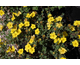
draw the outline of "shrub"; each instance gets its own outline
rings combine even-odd
[[[62,21],[64,13],[60,14],[62,15],[56,16],[57,15],[53,16],[54,15],[50,12],[55,12],[53,11],[57,8],[60,9],[65,7],[59,6],[55,6],[51,7],[49,6],[45,7],[41,6],[15,6],[17,7],[3,6],[5,7],[1,7],[1,11],[6,14],[0,14],[3,18],[5,15],[5,19],[3,22],[2,18],[0,21],[2,22],[0,23],[6,23],[3,25],[1,24],[0,27],[0,29],[1,35],[5,35],[5,36],[1,38],[0,45],[0,58],[12,58],[21,59],[19,58],[23,59],[27,58],[32,59],[52,59],[50,58],[57,59],[65,59],[66,57],[65,53],[69,51],[68,46],[71,45],[74,47],[79,47],[80,38],[79,33],[80,35],[80,26],[78,25],[80,21],[75,20],[73,25],[69,24],[67,25],[63,25],[64,22]],[[8,32],[5,32],[6,31]]]

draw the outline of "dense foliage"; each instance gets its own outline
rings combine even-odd
[[[62,21],[64,13],[61,13],[58,17],[57,15],[53,15],[54,10],[58,9],[59,11],[62,8],[64,8],[64,6],[54,6],[50,7],[50,6],[45,7],[41,6],[18,6],[14,7],[10,6],[4,6],[0,8],[0,37],[1,35],[0,40],[0,58],[5,59],[65,59],[67,58],[65,54],[65,53],[69,51],[68,46],[79,47],[80,37],[80,21],[78,20],[74,21],[73,25],[69,24],[68,25],[64,24],[64,22]]]

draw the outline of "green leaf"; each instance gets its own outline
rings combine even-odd
[[[37,52],[40,53],[40,51]]]
[[[62,7],[63,6],[58,6],[59,11]]]
[[[48,8],[45,8],[46,11],[48,11]]]
[[[72,45],[72,43],[69,44]]]
[[[53,51],[51,50],[50,51],[50,52],[53,56]]]
[[[35,6],[31,8],[34,10],[38,10],[38,6]]]
[[[51,7],[51,10],[54,11],[54,7]]]

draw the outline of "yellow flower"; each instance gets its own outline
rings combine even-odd
[[[30,22],[29,21],[25,21],[24,23],[25,27],[29,26],[30,24]]]
[[[75,20],[73,25],[75,26],[80,25],[80,21],[76,20],[76,22]]]
[[[54,22],[57,22],[56,18],[55,17]]]
[[[62,48],[60,48],[57,50],[61,53],[59,54],[64,54],[68,51],[66,49],[61,47]]]
[[[21,29],[18,29],[17,32],[18,35],[22,32]]]
[[[20,10],[19,12],[18,10],[18,17],[21,13]]]
[[[20,21],[19,28],[21,28],[25,25],[21,22]]]
[[[63,19],[61,18],[63,17],[60,16],[56,17],[57,22],[58,21],[61,21]]]
[[[13,15],[18,16],[18,14],[13,12],[12,16],[15,16]]]
[[[48,21],[48,24],[53,24],[52,21]]]
[[[26,46],[25,44],[25,51],[28,52],[31,47],[31,46],[28,42]]]
[[[17,25],[16,23],[13,27],[13,29],[17,30]]]
[[[6,52],[7,53],[9,53],[11,50],[10,45],[8,49]]]
[[[56,38],[58,39],[58,44],[62,43],[61,42],[61,39],[60,38]]]
[[[56,36],[55,32],[54,32],[50,34],[50,38],[52,39],[56,39],[57,35]]]
[[[31,28],[34,29],[36,28],[35,24],[31,24]]]
[[[30,18],[30,14],[28,12],[26,16],[28,18]]]
[[[51,23],[48,22],[47,25],[47,27],[51,27]]]
[[[25,58],[28,59],[30,58]]]
[[[71,26],[70,29],[71,31],[75,31],[75,27],[73,26]]]
[[[52,23],[47,23],[48,30],[50,30],[51,26],[50,24]]]
[[[60,23],[56,23],[56,27],[61,28],[59,27],[64,26]]]
[[[14,52],[15,51],[15,47],[13,46],[12,45],[11,52]]]
[[[35,39],[35,35],[34,35],[30,37],[32,38],[31,39],[35,40],[33,39]]]
[[[35,34],[37,34],[37,36],[40,32],[38,28],[35,30]]]
[[[55,40],[54,38],[54,43],[57,43],[58,41],[57,37]]]
[[[48,17],[48,22],[51,22],[55,20],[53,19],[55,18],[51,17],[49,19]]]
[[[19,49],[18,52],[19,54],[23,54],[23,48],[21,49]]]
[[[65,57],[61,57],[60,59],[67,59]]]
[[[17,31],[16,33],[15,31],[12,35],[13,38],[17,37],[18,35]]]
[[[14,15],[18,17],[21,13],[19,10],[18,13],[14,13],[13,11],[12,15],[14,18]]]
[[[48,21],[47,23],[47,27],[50,27],[50,23]]]
[[[2,31],[3,27],[4,26],[0,24],[0,31]]]
[[[11,20],[13,21],[15,18],[15,16],[13,14]]]
[[[1,39],[0,37],[0,41],[1,43]]]
[[[13,23],[12,22],[8,22],[7,26],[10,30],[13,26]]]
[[[48,18],[52,16],[52,14],[48,14]]]
[[[22,7],[26,7],[28,6],[24,6]]]
[[[1,16],[5,14],[3,10],[0,10],[0,14]]]
[[[11,33],[15,33],[13,32],[17,30],[15,29],[11,29]]]
[[[63,36],[68,36],[67,32],[65,30],[63,33]]]
[[[73,47],[78,47],[79,46],[79,42],[77,40],[73,40],[75,41],[72,41]]]
[[[80,35],[78,35],[79,40],[80,39]]]
[[[13,13],[12,11],[12,15],[15,15],[14,11]]]
[[[60,38],[56,38],[55,40],[54,38],[54,43],[61,44],[60,43],[61,43],[61,39]],[[58,43],[57,43],[57,42],[58,42]]]
[[[65,37],[63,36],[61,39],[62,43],[65,43],[67,41]]]
[[[32,44],[34,40],[33,39],[29,39],[31,40],[28,42]]]
[[[29,15],[33,18],[35,16],[35,12],[33,12]]]
[[[27,21],[27,18],[25,18],[24,21]]]
[[[34,47],[33,47],[29,49],[29,51],[32,55],[35,51]]]
[[[48,27],[48,29],[49,31],[51,27]]]
[[[41,38],[39,38],[38,41],[39,43],[41,40]]]

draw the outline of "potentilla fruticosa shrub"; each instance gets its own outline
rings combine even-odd
[[[68,46],[68,45],[72,45],[74,47],[79,47],[80,37],[80,21],[76,20],[73,25],[69,24],[67,25],[63,25],[63,23],[62,19],[64,14],[62,14],[59,16],[53,16],[51,12],[52,11],[53,11],[57,8],[59,9],[64,7],[60,6],[55,6],[51,7],[47,6],[48,7],[38,6],[18,6],[20,7],[16,6],[17,7],[3,6],[5,7],[1,7],[0,11],[0,15],[2,18],[0,18],[0,23],[6,23],[3,25],[4,24],[0,24],[0,36],[5,35],[4,37],[0,37],[0,58],[5,59],[5,58],[12,59],[10,58],[21,59],[38,59],[36,58],[43,59],[66,59],[65,53],[69,51]],[[3,22],[3,19],[1,19],[5,16],[5,20]],[[9,30],[6,34],[5,31],[6,31]]]

